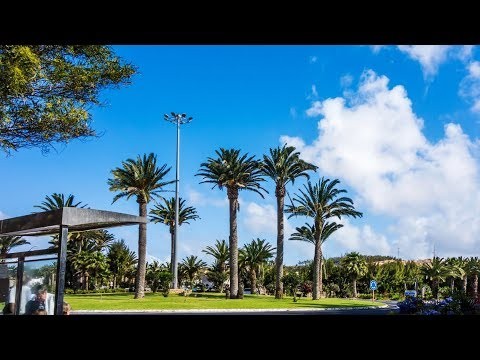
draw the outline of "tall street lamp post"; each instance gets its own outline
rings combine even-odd
[[[179,212],[179,157],[180,135],[180,125],[185,124],[191,122],[193,118],[188,116],[184,113],[181,114],[172,112],[170,115],[166,114],[164,116],[165,120],[176,124],[177,130],[176,158],[176,170],[175,193],[175,220],[174,239],[172,245],[172,249],[173,257],[171,267],[172,272],[173,276],[173,289],[178,289],[178,273],[177,250],[177,238],[178,234]]]

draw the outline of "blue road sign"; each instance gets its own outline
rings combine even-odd
[[[370,283],[370,289],[373,290],[377,290],[377,282],[375,280],[371,280]]]

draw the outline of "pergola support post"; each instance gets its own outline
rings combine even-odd
[[[60,225],[59,242],[59,248],[57,268],[57,283],[55,295],[55,308],[54,315],[62,315],[63,313],[64,292],[67,255],[67,246],[68,230],[68,226]]]

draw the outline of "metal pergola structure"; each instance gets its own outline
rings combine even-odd
[[[0,220],[0,236],[30,236],[59,235],[59,244],[58,248],[12,253],[5,255],[0,255],[0,259],[14,258],[18,258],[16,289],[16,304],[20,304],[20,295],[23,279],[23,265],[25,257],[50,254],[57,254],[57,266],[54,315],[61,315],[63,310],[67,248],[67,239],[69,231],[74,232],[103,229],[120,226],[148,223],[146,217],[136,216],[122,213],[100,210],[88,209],[72,207],[65,207],[60,209],[32,214],[8,219]]]

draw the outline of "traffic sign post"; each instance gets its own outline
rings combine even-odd
[[[377,284],[376,280],[371,280],[370,283],[370,288],[372,291],[372,301],[375,301],[375,290],[377,290]]]

